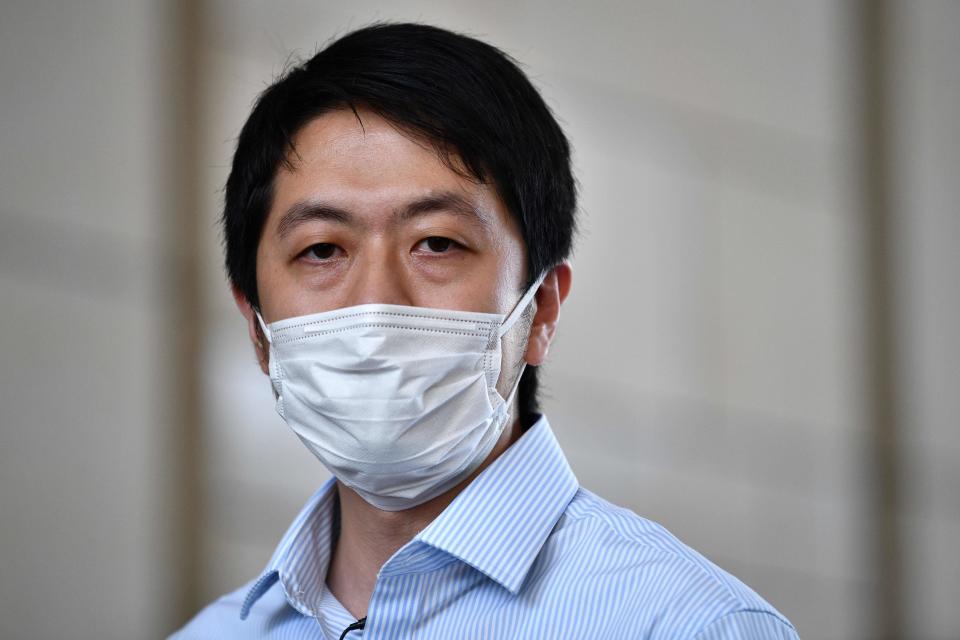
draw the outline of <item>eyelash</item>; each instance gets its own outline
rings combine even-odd
[[[429,244],[431,240],[438,240],[448,244],[444,251],[429,251],[430,254],[435,255],[441,255],[452,252],[450,250],[460,250],[465,248],[464,245],[450,238],[443,236],[428,236],[418,242],[416,246],[425,243]]]
[[[448,244],[444,251],[428,251],[427,253],[431,255],[443,255],[449,253],[453,250],[461,250],[466,248],[464,245],[450,238],[442,236],[428,236],[417,242],[416,247],[424,243],[430,243],[431,240],[439,240]],[[300,257],[310,260],[313,253],[316,249],[322,247],[326,249],[331,247],[333,251],[342,250],[339,246],[333,243],[316,243],[309,246],[301,252]],[[328,262],[333,260],[334,256],[322,257],[313,256],[311,261],[320,262]]]
[[[341,248],[337,245],[332,243],[317,243],[307,247],[299,256],[319,262],[327,262],[332,260],[332,256],[324,258],[313,256],[311,259],[311,255],[315,249],[322,247],[327,248],[327,247],[331,248],[335,251]]]

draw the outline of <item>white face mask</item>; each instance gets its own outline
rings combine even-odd
[[[503,315],[383,304],[367,304],[282,320],[266,325],[258,312],[257,317],[270,344],[270,378],[277,396],[276,410],[310,450],[321,460],[331,473],[375,507],[392,512],[412,508],[452,488],[473,472],[491,452],[509,419],[508,411],[523,371],[522,367],[506,401],[495,388],[501,369],[501,339],[528,306],[543,279],[543,274],[527,291],[506,319]]]

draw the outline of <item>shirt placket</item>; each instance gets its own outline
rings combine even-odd
[[[391,640],[408,639],[412,637],[421,608],[421,600],[420,596],[424,578],[424,572],[430,570],[436,559],[436,551],[418,541],[414,540],[397,552],[381,569],[368,607],[367,620],[363,636],[364,640]]]
[[[367,623],[364,630],[363,640],[391,640],[411,637],[411,631],[419,611],[419,598],[417,597],[421,576],[416,573],[401,573],[379,577],[368,607]]]

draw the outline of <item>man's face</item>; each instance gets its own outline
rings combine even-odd
[[[392,124],[368,110],[359,110],[362,125],[352,111],[343,109],[324,114],[305,126],[296,136],[292,171],[281,166],[276,177],[273,199],[257,251],[257,280],[262,316],[268,322],[365,303],[381,303],[498,313],[508,313],[519,299],[526,279],[525,250],[522,233],[492,186],[471,181],[444,165],[433,147],[399,132]],[[503,341],[504,374],[520,361],[530,322],[519,322]],[[514,379],[514,375],[502,375],[498,388],[502,394]]]

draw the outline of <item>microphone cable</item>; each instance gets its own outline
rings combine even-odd
[[[339,640],[344,640],[348,633],[355,630],[361,630],[365,627],[366,617],[363,617],[346,627],[340,636]]]

